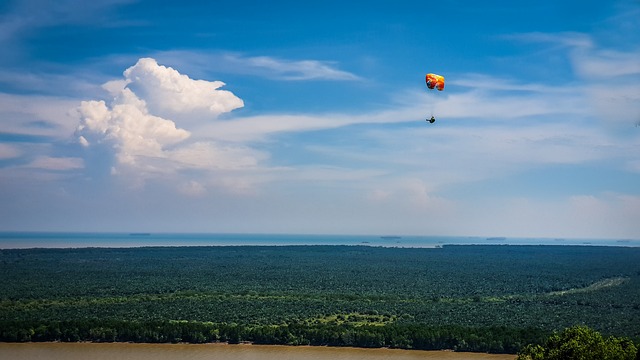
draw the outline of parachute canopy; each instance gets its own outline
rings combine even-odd
[[[437,90],[442,91],[444,88],[445,84],[445,80],[443,76],[431,73],[430,73],[426,75],[426,84],[429,89],[432,89],[437,88]]]

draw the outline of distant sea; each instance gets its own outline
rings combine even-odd
[[[0,249],[33,248],[131,247],[170,246],[275,246],[298,245],[336,245],[425,248],[433,248],[448,245],[468,245],[472,244],[493,245],[570,245],[593,246],[619,246],[636,247],[640,246],[640,239],[581,239],[535,238],[485,237],[418,236],[376,235],[305,235],[283,234],[219,234],[197,233],[85,233],[63,232],[0,232]]]

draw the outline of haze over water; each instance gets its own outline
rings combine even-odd
[[[284,234],[189,234],[155,233],[69,233],[47,232],[0,232],[0,249],[25,248],[65,248],[88,247],[128,247],[151,246],[238,246],[247,245],[270,246],[299,245],[360,245],[394,247],[436,247],[446,245],[563,245],[606,246],[640,246],[640,240],[624,239],[560,239],[538,238],[481,237],[469,236],[464,237],[446,236],[341,235],[306,235]]]
[[[21,248],[66,248],[89,247],[128,247],[151,246],[241,246],[330,245],[358,245],[392,247],[436,247],[446,245],[467,245],[472,244],[491,245],[572,245],[595,246],[640,246],[640,240],[632,239],[569,239],[489,237],[413,236],[375,235],[306,235],[284,234],[212,234],[166,233],[69,233],[47,232],[0,232],[0,249]]]

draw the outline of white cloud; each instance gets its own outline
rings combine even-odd
[[[178,121],[185,122],[181,116],[206,113],[206,117],[194,116],[188,122],[211,121],[218,115],[242,106],[242,101],[229,91],[218,90],[224,83],[199,80],[193,80],[173,69],[158,65],[153,59],[144,58],[124,72],[125,81],[115,80],[103,85],[115,97],[109,105],[104,101],[83,101],[78,109],[81,119],[76,132],[78,140],[85,147],[100,143],[109,143],[115,151],[116,164],[113,173],[145,179],[158,174],[171,174],[190,169],[210,170],[215,169],[236,169],[256,166],[264,157],[262,153],[243,146],[217,143],[209,140],[191,140],[192,132],[178,126]],[[182,190],[187,193],[195,193],[199,186],[190,185]],[[176,118],[171,119],[156,115],[160,113],[176,114]]]
[[[85,147],[85,148],[90,146],[90,145],[89,141],[83,136],[82,135],[78,136],[78,141],[81,146]]]
[[[58,157],[40,156],[29,163],[26,167],[40,169],[45,170],[62,171],[75,170],[84,168],[84,163],[83,159],[79,158],[71,157]]]
[[[577,84],[573,86],[580,92],[576,95],[585,97],[585,109],[598,115],[598,118],[610,123],[615,123],[627,126],[640,123],[640,60],[640,50],[635,43],[630,49],[622,50],[607,47],[607,42],[598,42],[592,35],[570,32],[563,33],[529,33],[510,35],[505,38],[523,42],[532,42],[546,44],[550,44],[550,48],[545,51],[559,51],[565,54],[571,65],[576,76]],[[563,96],[561,100],[566,100],[567,96]],[[632,13],[638,14],[637,10]]]
[[[8,144],[0,143],[0,160],[7,159],[15,158],[21,155],[21,151],[19,150],[14,146]]]
[[[102,88],[108,92],[108,93],[114,97],[118,96],[126,87],[128,84],[128,80],[124,79],[118,79],[116,80],[112,80],[107,82],[102,85]]]
[[[315,60],[302,60],[296,61],[280,59],[266,56],[252,57],[243,57],[228,55],[229,60],[241,66],[246,66],[250,68],[264,69],[269,76],[285,80],[313,80],[317,79],[324,80],[358,80],[359,77],[351,73],[336,69],[332,63]]]
[[[69,110],[78,104],[77,102],[68,99],[49,96],[29,95],[17,95],[0,93],[0,117],[2,120],[2,132],[14,134],[20,134],[34,136],[43,136],[59,138],[67,138],[77,124],[77,118],[74,118]]]
[[[640,74],[640,50],[632,52],[626,52],[607,50],[604,50],[592,53],[584,53],[578,52],[574,53],[573,57],[576,70],[580,75],[586,78],[592,78],[606,86],[608,82],[612,77],[616,77]]]
[[[499,95],[490,89],[472,89],[468,91],[449,94],[430,94],[423,92],[406,92],[399,96],[401,100],[388,109],[356,114],[333,113],[319,114],[275,114],[246,117],[236,117],[233,121],[202,123],[197,127],[198,132],[219,140],[248,141],[262,140],[279,133],[287,133],[311,131],[336,128],[359,124],[380,124],[409,123],[423,120],[433,111],[437,118],[453,121],[460,119],[474,119],[478,124],[489,121],[493,123],[525,121],[532,122],[545,118],[562,116],[566,120],[576,116],[590,116],[586,94],[572,87],[548,91],[538,84],[514,85],[531,90],[524,94]]]
[[[362,79],[358,75],[338,68],[335,62],[311,59],[299,60],[286,59],[270,56],[248,56],[237,53],[208,53],[175,50],[169,51],[157,52],[156,57],[170,63],[192,68],[209,69],[214,63],[217,71],[257,76],[276,80],[289,81],[321,80],[326,81],[357,81]],[[185,63],[184,59],[189,59],[189,63]]]
[[[343,137],[351,139],[348,143],[308,144],[303,149],[311,152],[325,163],[353,164],[353,168],[346,165],[332,180],[360,190],[370,199],[389,204],[401,202],[407,206],[438,204],[442,206],[449,206],[442,194],[470,184],[481,183],[492,179],[508,182],[524,173],[542,171],[546,168],[582,168],[607,163],[607,168],[613,168],[619,171],[630,171],[630,162],[639,151],[637,137],[620,138],[614,133],[608,132],[592,123],[575,123],[563,121],[562,117],[555,117],[558,121],[541,121],[534,119],[525,123],[515,124],[511,122],[483,124],[481,119],[461,122],[447,118],[431,126],[384,127],[344,129]],[[363,174],[360,178],[350,178],[349,174]]]
[[[586,53],[577,51],[572,54],[572,61],[577,72],[585,81],[590,108],[606,121],[623,125],[640,124],[640,60],[640,49],[632,52],[624,52],[604,50],[592,53]]]
[[[218,89],[226,84],[220,81],[194,80],[169,67],[158,65],[154,59],[148,58],[142,58],[133,66],[127,69],[124,73],[127,88],[131,89],[139,97],[145,100],[150,112],[163,116],[182,115],[197,112],[205,112],[214,117],[244,106],[243,101],[229,91]]]
[[[538,32],[532,32],[528,33],[524,33],[504,35],[501,37],[508,40],[513,40],[528,43],[547,43],[556,46],[574,48],[589,48],[593,46],[593,40],[587,35],[582,33],[576,32],[548,33]]]
[[[180,192],[186,195],[195,197],[200,196],[206,193],[206,188],[200,183],[196,181],[192,180],[190,180],[180,185],[178,189]]]
[[[640,83],[638,84],[611,84],[611,87],[605,87],[594,84],[587,89],[586,93],[589,98],[589,109],[599,116],[600,119],[603,119],[610,123],[617,124],[627,127],[640,124]]]
[[[119,162],[131,166],[143,166],[145,159],[161,158],[164,150],[168,146],[181,142],[191,136],[187,130],[176,128],[175,123],[148,113],[144,102],[136,97],[129,89],[125,89],[109,108],[104,101],[88,101],[82,102],[79,111],[82,117],[82,121],[78,128],[78,134],[82,134],[80,140],[81,144],[94,137],[99,141],[106,140],[113,141],[116,149]]]
[[[42,70],[48,66],[38,64],[27,70],[15,69],[11,67],[4,68],[0,67],[0,86],[11,92],[20,93],[46,94],[52,97],[59,97],[83,95],[94,93],[99,89],[95,85],[95,79],[100,75],[94,74],[83,73],[83,70],[71,67],[63,70],[66,66],[60,66],[60,71],[68,71],[65,73],[48,73]]]
[[[640,160],[632,160],[627,163],[627,170],[633,172],[640,174]]]
[[[168,157],[172,160],[180,164],[181,167],[188,168],[221,169],[238,169],[257,166],[259,160],[265,159],[265,155],[248,147],[237,145],[232,146],[230,145],[224,146],[216,144],[212,142],[198,142],[188,145],[179,147],[174,150],[168,150]]]

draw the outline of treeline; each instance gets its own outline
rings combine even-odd
[[[630,339],[622,337],[604,337],[599,333],[587,327],[581,326],[575,326],[566,329],[559,333],[555,333],[546,340],[542,345],[538,344],[529,344],[519,352],[517,360],[640,360],[640,350]]]
[[[515,353],[528,343],[540,343],[550,334],[534,328],[521,329],[501,327],[490,327],[482,328],[451,326],[431,326],[391,324],[382,326],[372,325],[355,326],[348,324],[319,324],[311,325],[304,323],[292,324],[251,326],[246,325],[188,321],[153,321],[149,322],[123,321],[76,320],[56,322],[46,324],[40,323],[26,324],[22,322],[0,322],[0,341],[11,342],[35,342],[56,341],[67,342],[90,341],[94,342],[201,343],[226,342],[231,344],[245,342],[257,344],[335,346],[341,346],[375,348],[383,347],[426,350],[450,349],[457,351],[503,353]]]

